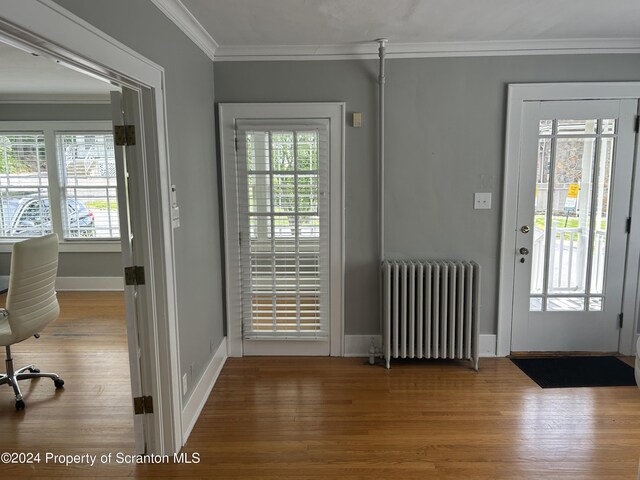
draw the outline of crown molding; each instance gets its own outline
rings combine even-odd
[[[110,98],[108,94],[46,94],[40,94],[0,93],[0,104],[110,104]]]
[[[217,43],[180,0],[151,0],[152,3],[195,43],[211,60],[215,60],[215,53],[218,47]]]
[[[640,53],[640,38],[610,39],[579,39],[467,42],[391,43],[387,45],[386,58],[466,57],[475,56],[551,55],[558,54],[595,54]],[[218,46],[215,61],[316,60],[373,59],[378,58],[378,44],[372,41],[367,43],[336,45],[270,46]]]

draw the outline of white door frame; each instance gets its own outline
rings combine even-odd
[[[141,199],[144,205],[130,205],[146,215],[149,231],[137,233],[146,257],[150,260],[146,267],[147,292],[150,300],[145,307],[141,319],[149,336],[140,338],[142,352],[154,352],[149,360],[150,374],[146,380],[152,387],[154,414],[148,416],[151,423],[148,453],[171,454],[180,450],[182,443],[181,403],[176,298],[174,267],[174,244],[170,210],[170,184],[163,68],[147,59],[50,0],[22,0],[18,2],[4,2],[0,11],[0,35],[4,41],[17,47],[39,52],[70,67],[135,89],[140,92],[145,155],[145,178],[140,178],[134,188],[144,193]],[[152,209],[148,205],[159,207]]]
[[[330,120],[330,188],[330,281],[330,356],[339,356],[344,355],[344,220],[344,170],[345,134],[344,130],[346,107],[345,102],[324,102],[320,103],[269,103],[219,104],[219,120],[224,218],[226,306],[227,344],[229,356],[236,357],[243,356],[241,320],[242,319],[238,238],[239,229],[237,215],[236,175],[235,168],[229,168],[235,164],[235,139],[236,121],[242,119],[294,119],[325,118]]]
[[[497,356],[508,356],[511,351],[511,343],[514,275],[516,263],[514,251],[517,227],[517,199],[523,103],[527,101],[565,100],[640,99],[640,82],[605,82],[597,83],[509,84],[508,89],[508,96],[502,212],[502,225],[499,276],[499,289],[497,339]],[[631,223],[631,230],[627,240],[627,258],[624,276],[624,287],[622,312],[625,320],[620,336],[619,353],[630,355],[634,353],[637,327],[636,313],[638,309],[638,271],[640,264],[640,195],[634,195],[633,192],[640,192],[640,175],[634,175],[630,206],[630,217],[637,219]],[[640,162],[637,136],[634,163],[634,173]]]

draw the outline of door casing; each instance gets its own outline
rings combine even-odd
[[[511,351],[511,345],[514,275],[516,262],[513,250],[516,238],[518,182],[523,103],[527,101],[566,100],[630,99],[640,99],[640,82],[606,82],[598,83],[509,84],[508,95],[502,212],[502,224],[500,258],[497,339],[496,356],[508,356]],[[623,325],[620,336],[619,353],[630,355],[634,353],[637,328],[636,312],[638,311],[638,266],[640,262],[640,196],[633,192],[640,192],[640,180],[635,172],[639,163],[638,138],[636,133],[636,143],[634,155],[634,172],[630,210],[630,216],[639,219],[631,223],[631,230],[627,239],[627,257],[624,275],[624,281],[622,313],[627,320]]]
[[[344,130],[346,106],[344,102],[325,102],[321,103],[252,103],[235,104],[231,103],[219,104],[219,121],[222,176],[225,255],[226,315],[228,356],[237,357],[243,356],[241,295],[239,286],[241,281],[240,274],[238,240],[239,229],[238,220],[238,205],[236,192],[235,145],[236,121],[242,119],[278,120],[285,119],[289,120],[315,118],[327,118],[330,122],[329,182],[330,198],[330,296],[331,300],[330,313],[330,356],[340,356],[344,354],[344,226],[344,165],[345,139]]]

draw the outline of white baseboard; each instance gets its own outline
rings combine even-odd
[[[344,352],[344,357],[368,357],[371,341],[373,338],[375,347],[381,349],[381,335],[345,335],[344,342],[345,347]]]
[[[376,347],[381,349],[381,335],[345,335],[345,357],[368,357],[372,337]],[[479,340],[480,357],[496,357],[496,334],[481,334]]]
[[[227,338],[223,337],[212,359],[206,368],[204,373],[184,406],[182,413],[182,423],[183,429],[182,440],[184,446],[209,396],[228,357],[227,350]]]
[[[480,334],[479,339],[479,351],[480,357],[496,357],[497,339],[497,335],[493,334]]]
[[[123,277],[58,277],[56,280],[56,290],[61,291],[122,291],[124,287]]]

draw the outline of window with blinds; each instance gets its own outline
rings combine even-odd
[[[99,124],[99,129],[91,130],[82,122],[27,122],[0,122],[0,201],[0,237],[5,239],[34,237],[56,232],[61,239],[90,241],[118,240],[120,235],[117,196],[117,185],[113,139],[108,122],[88,122]],[[7,125],[17,130],[3,130]]]
[[[45,235],[52,232],[52,226],[49,199],[49,189],[44,135],[40,132],[35,133],[22,132],[14,134],[8,133],[0,133],[0,237],[28,237]]]
[[[68,208],[63,213],[63,234],[65,239],[93,237],[104,239],[116,239],[120,237],[117,195],[116,168],[113,135],[102,132],[66,132],[56,134],[59,161],[61,194]]]
[[[278,125],[247,122],[237,124],[238,152],[238,192],[242,281],[243,337],[249,339],[271,338],[284,339],[326,339],[329,333],[329,252],[328,121],[314,121],[313,123],[298,125]]]

